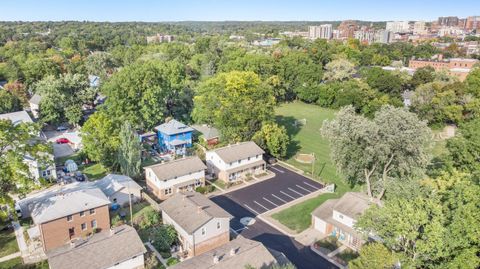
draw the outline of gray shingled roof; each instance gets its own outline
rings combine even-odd
[[[172,266],[171,269],[198,269],[217,268],[240,269],[244,269],[248,265],[254,268],[266,268],[274,264],[281,264],[286,262],[284,261],[278,261],[277,258],[281,259],[277,253],[271,253],[262,243],[239,236],[234,240],[215,249]],[[218,256],[218,262],[214,264],[214,256]]]
[[[4,114],[0,114],[0,120],[10,120],[13,124],[26,123],[32,123],[33,121],[29,115],[26,111],[19,111],[15,112],[7,113]]]
[[[29,103],[35,104],[38,105],[40,104],[42,97],[40,95],[36,94],[34,94],[29,101]]]
[[[219,155],[219,156],[224,162],[229,163],[239,160],[265,153],[261,148],[252,141],[235,144],[213,150],[213,151]]]
[[[347,216],[356,220],[363,214],[365,210],[369,208],[372,203],[370,202],[370,198],[366,195],[362,193],[354,192],[347,192],[342,196],[334,206],[333,209]]]
[[[52,196],[39,203],[32,204],[31,216],[35,224],[43,223],[60,218],[76,213],[90,209],[110,204],[110,202],[103,192],[98,188],[92,188],[66,193],[59,193],[58,195]]]
[[[127,225],[124,225],[114,228],[115,233],[111,234],[108,230],[94,235],[85,241],[76,242],[74,247],[67,245],[53,250],[47,253],[49,265],[51,269],[83,269],[108,268],[116,264],[144,254],[146,250],[142,242],[135,229]]]
[[[156,130],[166,134],[170,135],[188,132],[192,131],[194,130],[190,127],[174,119],[173,119],[168,122],[162,124],[154,128]]]
[[[160,209],[165,213],[188,233],[191,234],[209,221],[215,218],[232,218],[234,217],[202,194],[195,192],[186,192],[184,193],[176,193],[176,194],[160,204]]]
[[[164,163],[157,164],[145,167],[145,168],[149,168],[152,170],[159,180],[166,180],[173,179],[176,177],[187,175],[191,173],[197,172],[203,170],[207,168],[203,162],[196,156],[180,159]]]
[[[219,130],[211,126],[209,126],[205,124],[201,125],[197,124],[198,125],[192,125],[192,128],[196,130],[202,134],[204,138],[208,140],[208,139],[217,138],[220,136]]]
[[[105,194],[105,195],[110,196],[119,191],[125,188],[130,188],[130,190],[137,189],[137,190],[142,189],[142,187],[132,179],[130,177],[123,175],[113,174],[109,174],[100,180],[94,181],[94,185],[101,189]]]

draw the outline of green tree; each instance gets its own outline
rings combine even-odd
[[[21,101],[15,96],[6,90],[0,89],[0,114],[13,112],[17,111],[22,110],[22,108]]]
[[[354,269],[389,269],[393,268],[399,260],[396,256],[396,254],[391,251],[382,244],[380,243],[369,243],[361,247],[359,254],[361,255],[357,258],[349,262],[349,268]]]
[[[449,158],[454,168],[474,174],[480,179],[480,136],[478,133],[480,129],[480,119],[479,118],[460,125],[459,134],[448,140],[446,146],[448,150]]]
[[[112,74],[116,66],[117,66],[116,61],[110,53],[98,51],[93,53],[88,56],[85,63],[87,71],[89,75],[95,75],[100,77],[101,81],[106,81],[108,75]]]
[[[141,146],[140,138],[132,127],[129,122],[125,122],[122,126],[120,130],[119,139],[120,141],[118,154],[117,158],[117,162],[119,163],[121,173],[133,178],[140,174],[142,145]]]
[[[340,110],[335,120],[325,122],[322,127],[321,132],[329,141],[331,146],[331,156],[334,163],[351,184],[366,184],[367,193],[371,198],[375,195],[377,199],[381,199],[385,192],[389,182],[423,174],[429,159],[428,151],[430,146],[431,132],[425,122],[419,120],[415,114],[409,112],[402,108],[395,108],[391,106],[385,106],[376,112],[372,121],[356,113],[351,105]]]
[[[84,147],[83,150],[91,160],[99,162],[107,166],[112,166],[115,161],[115,154],[117,153],[119,146],[118,126],[104,111],[97,111],[86,121],[81,130],[82,132],[82,142]]]
[[[345,59],[338,59],[332,61],[327,64],[326,63],[325,70],[326,70],[323,76],[323,79],[329,81],[341,81],[346,80],[352,77],[352,76],[355,72],[355,68],[354,64],[349,61]]]
[[[423,84],[430,83],[434,81],[435,77],[435,71],[432,66],[428,66],[426,67],[418,68],[413,75],[411,80],[410,83],[413,89],[414,89]]]
[[[466,85],[466,92],[480,98],[480,68],[478,67],[471,70],[471,71],[468,75],[465,81]]]
[[[232,71],[228,73],[220,73],[200,84],[197,90],[197,94],[194,99],[194,104],[193,117],[195,121],[210,124],[219,128],[224,138],[229,141],[236,141],[249,140],[261,127],[262,122],[267,121],[272,119],[275,100],[271,90],[263,84],[255,73],[249,72]]]
[[[378,90],[380,92],[388,94],[395,97],[399,97],[403,90],[403,82],[401,78],[392,72],[387,70],[383,70],[382,68],[378,67],[368,68],[363,70],[362,72],[366,82],[374,89]]]
[[[285,128],[275,123],[264,123],[259,131],[254,135],[252,139],[262,148],[266,150],[269,154],[277,158],[282,158],[286,156],[287,152],[287,148],[290,140]]]

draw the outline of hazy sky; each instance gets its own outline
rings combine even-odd
[[[183,0],[62,0],[0,0],[0,21],[13,20],[35,21],[40,20],[79,20],[102,21],[172,21],[195,20],[210,21],[233,20],[339,20],[348,19],[371,20],[432,20],[440,16],[453,15],[463,17],[480,14],[480,0],[362,0],[316,0]]]

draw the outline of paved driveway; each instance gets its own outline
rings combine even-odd
[[[323,187],[323,185],[291,171],[281,166],[268,167],[272,171],[276,173],[276,177],[252,185],[230,193],[213,197],[210,199],[234,216],[234,218],[231,222],[231,229],[247,238],[261,242],[266,246],[270,248],[284,253],[291,262],[299,269],[316,269],[323,268],[332,269],[337,267],[316,254],[307,247],[306,247],[257,218],[254,224],[246,227],[240,223],[240,219],[244,217],[254,217],[269,210],[273,209],[283,204],[306,195]]]

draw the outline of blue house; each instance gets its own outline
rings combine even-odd
[[[192,147],[192,133],[194,129],[174,119],[171,120],[156,127],[155,128],[158,134],[158,141],[160,148],[162,152],[169,152],[177,154],[185,154],[187,148]]]

